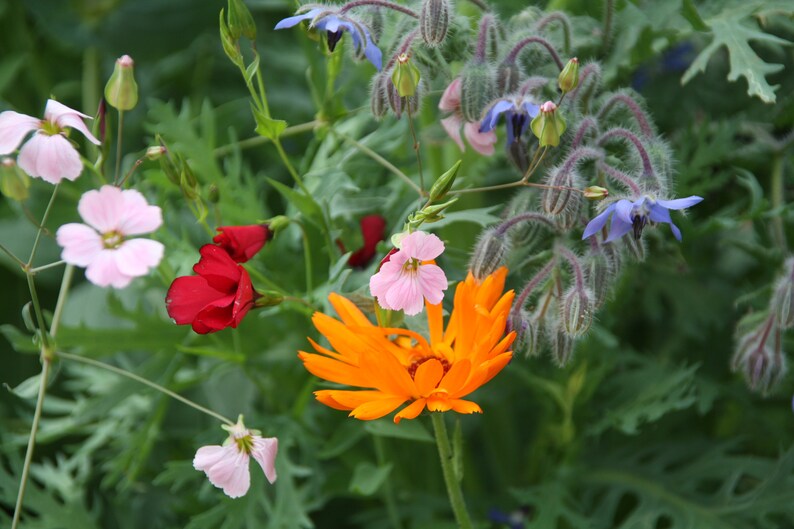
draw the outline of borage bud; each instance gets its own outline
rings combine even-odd
[[[605,188],[598,186],[590,186],[585,188],[583,194],[584,198],[595,201],[596,200],[601,200],[609,196],[609,191]]]
[[[776,315],[778,323],[782,328],[787,329],[794,327],[794,258],[789,258],[786,262],[784,276],[777,282],[772,299],[772,308]]]
[[[106,102],[121,112],[133,109],[136,105],[138,100],[138,89],[137,84],[134,78],[134,62],[129,55],[124,55],[116,61],[113,73],[107,83],[104,92]]]
[[[581,336],[589,329],[593,319],[592,295],[587,289],[582,286],[574,286],[567,291],[562,299],[560,316],[565,333],[575,338]]]
[[[548,101],[540,105],[540,112],[532,121],[530,126],[535,136],[538,138],[540,146],[550,146],[555,147],[559,145],[561,136],[567,127],[564,120],[557,111],[557,107],[555,103]]]
[[[471,63],[461,72],[461,111],[466,121],[471,122],[479,122],[482,116],[482,113],[485,108],[495,97],[496,86],[495,73],[489,64],[485,63]]]
[[[633,237],[623,237],[622,240],[629,254],[639,262],[644,262],[647,253],[645,240],[644,238],[636,239]],[[604,246],[610,246],[608,244]]]
[[[568,62],[558,76],[558,84],[563,94],[565,94],[576,88],[579,82],[579,63],[578,58],[571,58]]]
[[[9,157],[4,157],[0,162],[0,192],[6,197],[19,202],[26,200],[29,195],[30,180],[27,174],[19,168],[15,160]]]
[[[488,276],[503,265],[505,257],[510,249],[510,243],[509,239],[505,233],[500,233],[495,227],[484,230],[477,243],[471,257],[470,265],[470,269],[475,278],[481,280]]]
[[[519,84],[521,77],[521,73],[518,67],[515,63],[508,63],[502,62],[497,68],[496,73],[497,95],[500,96],[513,93],[518,91]]]
[[[400,96],[394,84],[387,77],[387,82],[383,83],[385,88],[389,105],[397,118],[399,119],[404,111],[408,112],[411,115],[416,115],[419,109],[423,90],[423,83],[420,81],[417,86],[414,95],[406,97]]]
[[[432,203],[444,198],[451,189],[453,185],[462,162],[462,160],[458,160],[448,171],[441,175],[431,188],[429,195],[430,202]]]
[[[256,39],[256,26],[251,14],[243,0],[228,0],[228,27],[231,35],[234,40],[238,40],[241,35],[252,41]]]
[[[376,45],[379,42],[383,32],[385,20],[384,19],[383,9],[378,6],[370,6],[370,8],[363,12],[366,25],[369,29],[372,40]]]
[[[450,9],[449,0],[424,0],[422,6],[419,19],[419,25],[422,38],[426,45],[433,47],[442,43],[446,36],[449,25],[449,17]]]
[[[148,147],[146,151],[145,156],[148,160],[153,161],[159,160],[162,156],[166,154],[167,150],[165,146],[159,145],[161,146],[154,146]]]
[[[526,357],[536,356],[539,352],[538,343],[538,324],[526,310],[514,310],[508,320],[509,330],[516,332],[516,338],[512,348],[515,351],[523,351]]]
[[[545,212],[551,215],[560,215],[568,208],[575,194],[573,188],[576,180],[575,176],[572,172],[561,169],[557,169],[551,174],[550,178],[546,181],[547,188],[543,190],[542,199],[542,206]]]
[[[381,119],[387,115],[390,107],[389,95],[386,84],[392,84],[391,80],[385,72],[380,72],[374,76],[371,87],[370,102],[372,115],[377,119]]]
[[[394,86],[397,92],[400,97],[410,97],[415,95],[421,77],[420,72],[416,66],[410,60],[410,54],[403,53],[398,56],[391,78]]]
[[[548,339],[551,347],[552,358],[558,367],[563,367],[571,360],[574,349],[574,339],[570,337],[567,333],[555,328],[557,326],[550,326]]]
[[[779,381],[786,372],[785,358],[782,354],[781,335],[780,329],[776,323],[774,315],[770,315],[760,324],[740,339],[732,363],[732,371],[742,371],[750,389],[767,394]]]
[[[593,293],[593,302],[594,308],[598,308],[602,306],[607,299],[612,281],[615,275],[611,265],[607,257],[600,253],[595,253],[590,255],[584,267],[585,276],[590,287]]]

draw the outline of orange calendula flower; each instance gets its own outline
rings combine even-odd
[[[463,398],[493,378],[513,358],[509,349],[516,335],[512,332],[505,336],[505,326],[514,295],[513,291],[503,292],[507,269],[502,268],[478,282],[471,274],[456,287],[453,310],[445,331],[441,304],[427,304],[429,339],[411,330],[375,326],[350,300],[333,293],[329,298],[340,320],[318,312],[313,317],[314,325],[329,341],[333,350],[325,348],[309,339],[318,354],[300,351],[299,356],[310,373],[328,381],[364,389],[358,390],[330,389],[315,391],[316,399],[332,408],[350,411],[350,416],[363,420],[373,420],[387,415],[405,403],[411,402],[394,416],[394,422],[415,418],[425,409],[442,412],[452,410],[462,413],[482,413],[479,405]]]

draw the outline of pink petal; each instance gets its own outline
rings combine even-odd
[[[104,249],[96,256],[88,266],[86,270],[86,276],[89,281],[99,286],[103,287],[112,286],[119,289],[127,286],[133,278],[123,273],[118,266],[115,255],[115,250]]]
[[[215,486],[222,489],[225,494],[233,499],[242,496],[248,491],[250,484],[250,476],[248,468],[248,455],[238,451],[235,443],[222,447],[216,445],[201,447],[197,452],[193,462],[194,468],[205,472],[210,482]]]
[[[126,236],[143,234],[153,232],[162,225],[162,210],[157,206],[149,205],[143,195],[139,192],[135,190],[126,190],[122,192],[123,209],[119,217],[117,229]]]
[[[101,236],[94,230],[85,224],[73,223],[62,225],[57,231],[56,236],[57,243],[64,249],[60,257],[66,262],[78,266],[85,267],[89,265],[103,249],[103,244]]]
[[[439,103],[439,109],[443,111],[453,112],[460,108],[461,100],[461,81],[459,77],[453,80],[444,91]]]
[[[432,304],[439,304],[443,299],[444,295],[443,291],[448,288],[448,282],[444,272],[441,268],[436,265],[430,264],[420,266],[418,270],[419,278],[418,277],[419,286],[424,297]]]
[[[17,148],[25,136],[30,132],[40,127],[41,122],[39,119],[12,111],[0,112],[0,155],[9,154]]]
[[[278,447],[278,438],[264,438],[257,436],[253,436],[253,446],[250,453],[260,466],[271,484],[277,479],[277,475],[275,467],[275,459],[277,455]]]
[[[121,218],[125,215],[125,202],[121,189],[111,185],[104,185],[98,190],[92,190],[83,194],[78,205],[78,211],[85,222],[103,234],[119,230]]]
[[[50,135],[38,132],[27,141],[20,150],[17,161],[20,168],[33,177],[40,177],[49,183],[56,184],[65,179],[74,180],[81,174],[83,167],[79,154],[70,142],[60,134]]]
[[[406,315],[414,315],[420,313],[423,307],[423,297],[419,287],[418,279],[414,273],[407,274],[402,275],[399,281],[395,282],[386,294],[386,302],[397,310],[403,310]]]
[[[403,239],[401,243],[401,251],[406,252],[409,257],[423,261],[435,259],[443,252],[445,248],[443,243],[436,235],[418,231],[410,234]]]
[[[393,307],[387,300],[387,295],[394,284],[400,281],[402,272],[402,267],[405,260],[405,253],[399,251],[392,255],[392,259],[382,265],[380,270],[370,278],[370,291],[371,295],[377,298],[382,308],[390,310],[399,310],[399,308]],[[393,257],[402,255],[401,262],[395,262]]]
[[[226,453],[226,447],[218,445],[210,445],[199,448],[193,460],[193,465],[196,470],[205,471],[223,459]]]
[[[464,134],[467,140],[473,149],[482,155],[489,156],[493,155],[495,149],[494,146],[497,140],[495,130],[484,132],[479,132],[479,123],[473,122],[469,122],[464,125]]]
[[[441,120],[441,123],[443,127],[452,140],[457,144],[461,151],[465,150],[460,131],[463,121],[461,117],[456,114]]]
[[[132,277],[136,277],[143,276],[149,273],[149,269],[156,267],[160,262],[163,256],[164,250],[163,244],[159,242],[147,239],[132,239],[123,242],[120,247],[115,250],[115,255],[116,265],[121,272],[126,275]]]
[[[73,109],[53,99],[49,99],[45,107],[44,119],[53,123],[58,123],[58,120],[63,118],[64,116],[73,115],[83,118],[91,119],[91,117]]]

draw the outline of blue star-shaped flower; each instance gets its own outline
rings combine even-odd
[[[305,20],[310,20],[310,26],[322,31],[326,31],[329,50],[333,52],[344,31],[349,32],[353,40],[354,46],[358,53],[363,46],[365,57],[380,71],[382,67],[382,54],[379,48],[375,45],[367,28],[344,15],[337,14],[324,7],[316,7],[308,11],[282,20],[275,26],[276,30],[292,27]]]
[[[500,99],[489,108],[481,122],[479,130],[481,133],[493,130],[498,122],[500,115],[504,114],[507,130],[507,147],[519,140],[521,136],[528,128],[532,119],[539,114],[539,106],[523,99]]]
[[[590,221],[584,231],[582,239],[592,236],[603,228],[607,221],[609,216],[613,214],[608,237],[605,242],[610,242],[621,237],[633,229],[635,239],[639,239],[642,231],[648,221],[669,224],[673,233],[677,240],[681,241],[681,232],[672,221],[669,210],[679,210],[695,205],[704,199],[698,196],[670,200],[657,200],[646,195],[633,202],[626,199],[621,199],[607,207],[604,211]]]

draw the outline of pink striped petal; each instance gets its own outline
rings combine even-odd
[[[125,209],[125,201],[123,197],[123,191],[113,185],[104,185],[98,190],[92,190],[83,194],[78,205],[78,211],[85,222],[101,233],[107,233],[119,230],[122,218],[126,215]]]
[[[418,279],[414,273],[409,274],[403,274],[397,282],[390,288],[386,294],[386,302],[397,309],[402,309],[406,315],[414,315],[420,313],[424,306],[422,293],[420,289]]]
[[[117,250],[104,249],[91,261],[86,270],[86,276],[88,280],[98,286],[104,287],[111,286],[118,289],[124,288],[130,283],[133,278],[125,274],[119,269],[115,254]]]
[[[162,225],[162,216],[161,207],[149,205],[143,195],[139,192],[135,190],[126,190],[122,192],[123,208],[117,227],[118,231],[126,236],[143,234],[153,232]]]
[[[0,155],[9,154],[17,148],[27,134],[32,131],[40,128],[41,122],[39,119],[12,111],[0,112]]]
[[[133,239],[123,242],[121,246],[115,250],[115,256],[116,264],[121,273],[131,277],[137,277],[147,275],[150,269],[156,267],[160,262],[164,253],[164,245],[160,242],[147,239]]]
[[[257,436],[253,436],[253,446],[251,450],[251,456],[255,459],[262,469],[266,477],[271,484],[277,479],[277,475],[275,467],[275,459],[277,455],[278,447],[278,438],[264,438]]]
[[[17,161],[20,168],[33,177],[39,177],[52,184],[56,184],[65,179],[73,181],[81,174],[83,167],[79,154],[70,142],[60,134],[50,135],[39,132],[31,137],[21,148]]]
[[[471,147],[477,152],[485,156],[489,156],[493,155],[495,148],[494,146],[497,140],[495,130],[491,130],[487,132],[479,132],[479,123],[473,122],[468,122],[463,127],[465,136]]]
[[[441,120],[441,124],[451,139],[457,144],[461,151],[465,150],[460,131],[463,121],[461,117],[456,114]]]
[[[443,94],[438,105],[439,109],[443,111],[454,112],[461,107],[461,80],[458,76],[448,85]]]
[[[438,257],[445,249],[443,243],[436,235],[418,231],[410,234],[401,240],[401,250],[405,252],[411,258],[417,259],[421,261],[432,260]]]
[[[198,450],[193,461],[194,468],[205,472],[210,482],[215,486],[222,489],[227,496],[234,498],[244,496],[250,486],[250,476],[248,466],[249,455],[238,451],[237,446],[233,443],[223,447],[215,445],[202,447]]]
[[[432,304],[438,304],[443,300],[444,292],[448,287],[448,282],[444,272],[438,265],[428,264],[419,266],[418,273],[418,279],[419,287],[424,297]]]
[[[82,119],[93,119],[85,114],[81,113],[54,100],[48,100],[45,110],[45,119],[56,124],[62,128],[69,127],[77,130],[83,134],[88,140],[97,145],[101,142],[89,131]]]
[[[57,230],[56,237],[57,242],[63,249],[61,257],[65,262],[78,266],[85,267],[89,265],[98,255],[103,249],[103,244],[101,236],[93,229],[85,224],[74,223],[70,223],[62,226]]]

